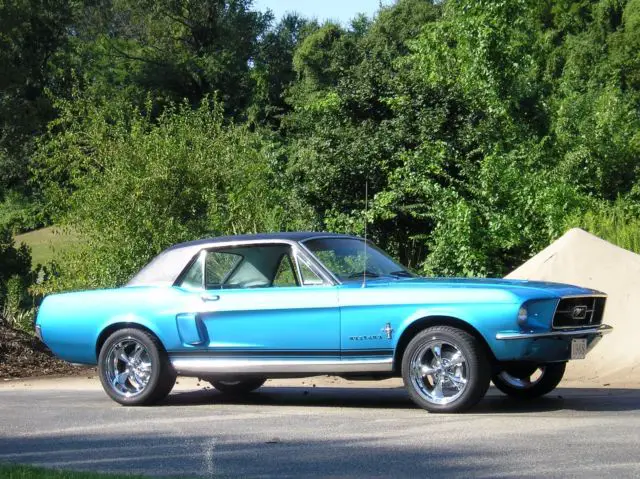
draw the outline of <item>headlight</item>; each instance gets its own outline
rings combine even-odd
[[[519,325],[519,326],[523,326],[527,323],[528,315],[528,311],[526,307],[525,306],[521,306],[518,312],[517,321]]]

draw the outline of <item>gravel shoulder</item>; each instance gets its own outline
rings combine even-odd
[[[39,376],[80,375],[90,374],[95,368],[76,367],[62,360],[55,358],[46,346],[34,336],[23,331],[8,327],[0,322],[0,380],[5,379]]]

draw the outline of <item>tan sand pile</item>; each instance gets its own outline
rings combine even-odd
[[[577,228],[570,231],[507,276],[511,278],[549,281],[573,284],[605,292],[608,296],[604,318],[604,322],[614,327],[614,331],[603,338],[584,360],[570,362],[567,370],[566,379],[596,381],[604,383],[640,383],[640,255],[625,250]]]

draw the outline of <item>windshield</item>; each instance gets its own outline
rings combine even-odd
[[[357,280],[365,277],[369,278],[386,277],[398,278],[403,277],[412,277],[413,275],[402,266],[396,262],[378,248],[368,243],[365,251],[365,244],[363,240],[352,238],[320,238],[305,241],[304,245],[316,256],[319,261],[341,281]]]

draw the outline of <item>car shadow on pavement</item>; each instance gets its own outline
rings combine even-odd
[[[384,444],[366,437],[342,439],[333,437],[283,438],[260,434],[221,434],[213,429],[208,435],[158,434],[141,433],[91,435],[0,438],[0,464],[14,463],[66,470],[177,477],[322,477],[431,477],[435,475],[447,477],[468,477],[475,474],[489,474],[495,464],[506,467],[498,451],[488,449],[479,444],[473,449],[461,450],[442,445],[432,445],[428,448],[415,445],[398,447]]]
[[[224,395],[212,389],[204,389],[193,391],[182,391],[171,394],[161,405],[167,406],[189,406],[219,404],[270,406],[331,407],[354,408],[419,409],[409,398],[403,388],[316,387],[264,387],[255,392],[244,396],[234,396]],[[530,401],[515,400],[504,395],[492,387],[485,398],[476,406],[467,412],[471,414],[534,413],[563,410],[594,412],[636,411],[640,409],[640,389],[604,388],[559,388],[546,396]]]
[[[262,387],[258,391],[245,395],[238,396],[222,394],[213,389],[177,392],[170,395],[163,404],[169,406],[180,406],[204,404],[226,404],[276,406],[329,407],[380,408],[416,409],[416,407],[407,396],[403,388],[391,388],[378,389],[374,388],[316,387]]]
[[[494,414],[507,413],[533,413],[560,410],[594,412],[610,412],[635,411],[640,410],[640,389],[606,388],[564,388],[560,387],[545,396],[533,400],[525,401],[512,399],[495,390],[490,394],[474,408],[469,412],[476,413],[490,413]]]

